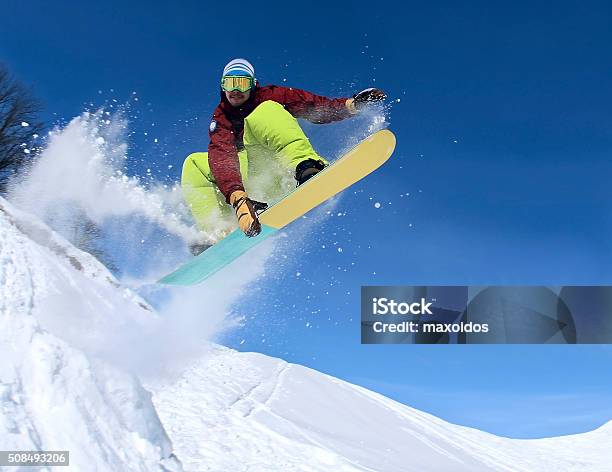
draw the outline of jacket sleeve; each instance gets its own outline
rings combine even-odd
[[[346,107],[346,101],[350,97],[340,98],[329,98],[317,95],[307,91],[298,89],[278,86],[271,87],[271,99],[284,105],[287,110],[295,117],[305,119],[314,123],[323,124],[342,120],[352,116]]]
[[[235,135],[232,129],[231,124],[223,114],[216,111],[213,116],[213,120],[209,129],[210,142],[208,150],[208,161],[211,172],[216,184],[228,203],[231,193],[237,190],[244,190],[237,151]]]

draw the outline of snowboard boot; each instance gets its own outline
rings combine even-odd
[[[211,244],[209,244],[201,242],[197,242],[189,244],[189,249],[191,253],[193,256],[197,256],[203,252],[210,247],[211,247]]]
[[[298,164],[296,167],[295,176],[297,183],[297,187],[298,187],[318,173],[326,167],[325,163],[321,160],[307,159]]]

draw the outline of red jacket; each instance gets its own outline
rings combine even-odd
[[[244,119],[262,102],[270,100],[280,103],[296,118],[303,118],[314,123],[328,123],[348,118],[350,114],[345,105],[347,98],[332,99],[316,95],[303,90],[272,85],[261,87],[257,85],[251,92],[249,99],[240,107],[233,107],[227,100],[223,91],[221,94],[221,102],[214,111],[209,130],[210,142],[208,150],[208,157],[210,169],[218,187],[229,203],[229,195],[234,191],[244,189],[240,172],[237,152],[243,148]]]

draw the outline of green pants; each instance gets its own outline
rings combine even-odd
[[[272,174],[272,157],[278,167],[284,170],[286,176],[291,170],[291,176],[299,163],[307,159],[319,159],[327,162],[316,153],[297,121],[281,104],[273,101],[265,101],[244,119],[244,150],[238,153],[241,174],[245,186],[252,180],[255,189],[245,188],[253,199],[263,199],[270,194],[270,189],[258,188],[262,186],[272,186],[279,190],[281,186],[281,178],[266,178],[268,174]],[[188,156],[183,165],[181,184],[185,200],[189,206],[199,229],[208,230],[214,228],[220,218],[225,220],[231,212],[229,207],[216,185],[209,166],[207,152],[197,152]]]

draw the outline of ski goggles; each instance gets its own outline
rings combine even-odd
[[[252,88],[254,84],[254,78],[246,76],[224,76],[221,81],[221,86],[222,90],[229,92],[236,90],[242,92],[246,92]]]

